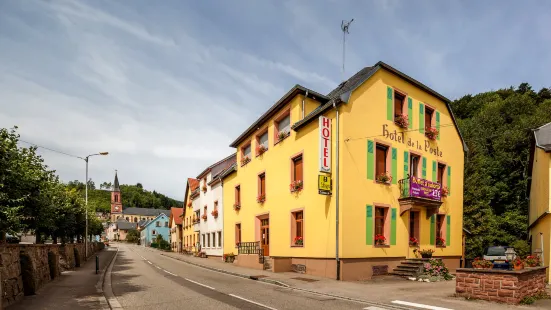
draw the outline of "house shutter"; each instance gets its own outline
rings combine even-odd
[[[450,215],[447,215],[446,235],[446,246],[450,246],[451,242],[451,220]]]
[[[408,113],[409,129],[412,129],[413,127],[414,116],[413,113],[413,103],[411,98],[409,96],[408,98]]]
[[[440,140],[441,133],[440,132],[440,112],[436,111],[436,117],[435,115],[436,121],[436,128],[438,131],[437,141],[438,140]]]
[[[372,245],[373,243],[373,206],[371,205],[366,205],[366,245]]]
[[[434,161],[432,163],[432,180],[433,182],[437,182],[437,163],[438,162]]]
[[[397,209],[395,208],[391,208],[391,229],[390,234],[391,232],[390,239],[390,244],[392,245],[396,245],[396,227]]]
[[[394,120],[393,115],[393,90],[391,87],[387,86],[387,120],[392,121]]]
[[[295,167],[295,181],[299,180],[303,180],[303,163],[302,156],[298,157],[300,158],[295,159],[295,163],[294,161]]]
[[[409,181],[406,180],[407,176],[408,178],[409,168],[409,153],[408,151],[404,151],[404,173],[403,177],[404,181],[401,189],[401,191],[402,189],[401,196],[406,197],[409,192]]]
[[[396,148],[392,148],[392,156],[391,160],[392,160],[391,164],[392,168],[392,184],[397,184],[397,150]]]
[[[435,232],[436,228],[435,219],[436,215],[432,215],[430,221],[430,245],[435,245]]]
[[[374,180],[374,142],[368,139],[367,144],[367,179],[372,180]]]
[[[451,196],[451,166],[448,166],[448,168],[447,175],[448,173],[447,179],[448,195],[449,196]]]
[[[419,116],[420,114],[419,121],[419,132],[423,134],[425,133],[425,128],[424,119],[425,121],[424,112],[424,105],[421,103],[419,103]]]
[[[427,169],[427,161],[426,157],[423,157],[422,160],[422,178],[426,180],[427,179],[426,175]]]

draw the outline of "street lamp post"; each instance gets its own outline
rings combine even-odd
[[[86,163],[86,174],[85,195],[85,204],[86,208],[85,217],[85,256],[87,260],[88,254],[88,167],[89,157],[99,155],[104,155],[102,156],[108,155],[108,152],[99,152],[101,153],[93,154],[89,155],[84,158],[80,158],[83,159]]]

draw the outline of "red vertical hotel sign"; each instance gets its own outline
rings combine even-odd
[[[319,171],[322,172],[331,173],[331,119],[320,115],[319,120],[319,132],[320,136],[319,143],[319,155],[320,153],[319,162]]]

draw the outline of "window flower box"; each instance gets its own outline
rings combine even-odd
[[[192,203],[190,200],[187,205],[188,207],[192,207]]]
[[[375,244],[376,245],[386,245],[386,237],[384,235],[380,234],[376,234],[374,238]]]
[[[436,246],[440,247],[444,247],[446,245],[446,241],[445,239],[441,237],[437,237],[436,240]]]
[[[250,157],[246,156],[247,157],[243,157],[241,160],[241,166],[243,166],[250,162],[251,161]]]
[[[267,147],[266,147],[263,145],[258,145],[256,149],[258,155],[261,155],[267,151]]]
[[[434,127],[428,127],[425,129],[425,133],[426,137],[432,140],[436,140],[439,134],[439,131]]]
[[[448,187],[444,186],[442,186],[441,191],[441,196],[443,197],[447,197],[449,193],[449,191]]]
[[[394,120],[396,125],[402,128],[408,128],[409,124],[409,122],[408,115],[403,114],[399,114],[401,115],[395,116],[395,120]]]
[[[297,181],[293,181],[290,185],[290,191],[293,192],[298,192],[302,190],[303,188],[303,181],[301,180],[295,180]]]
[[[237,211],[240,210],[241,206],[239,205],[241,204],[235,203],[233,207],[235,208],[233,209]]]
[[[382,173],[376,176],[376,182],[381,183],[390,184],[392,180],[392,176],[388,172]]]
[[[419,242],[417,238],[413,237],[412,236],[409,240],[409,245],[413,247],[415,247],[419,246]]]
[[[218,216],[218,209],[217,211],[216,209],[212,211],[211,214],[214,218],[217,218]]]
[[[279,131],[277,138],[278,136],[278,142],[282,141],[283,140],[289,136],[290,136],[290,132],[285,131],[281,131],[280,133]]]
[[[262,195],[258,195],[256,199],[257,202],[261,204],[263,204],[265,202],[266,198],[264,194],[260,194]]]
[[[295,237],[294,240],[294,245],[297,246],[303,246],[303,237]]]
[[[205,222],[207,220],[207,216],[208,215],[204,214],[203,213],[202,218]]]

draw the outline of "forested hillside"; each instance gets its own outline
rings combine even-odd
[[[474,234],[467,239],[467,255],[471,257],[480,256],[487,245],[513,245],[517,250],[528,251],[527,236],[528,223],[527,178],[531,130],[551,121],[551,91],[546,87],[535,93],[526,82],[516,88],[501,89],[476,95],[467,95],[455,101],[451,105],[459,124],[460,129],[469,149],[465,159],[464,227]]]
[[[142,184],[138,183],[135,185],[120,185],[123,208],[134,207],[146,208],[165,209],[176,206],[181,206],[183,202],[172,199],[155,191],[150,192],[144,189],[143,188]],[[90,207],[98,211],[110,212],[111,192],[111,183],[105,182],[101,184],[99,189],[97,189],[95,183],[91,180],[89,181],[88,196],[88,202]],[[76,180],[68,182],[67,187],[76,189],[84,198],[85,192],[85,183]]]

